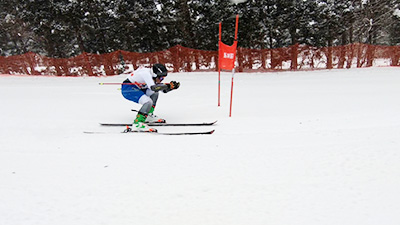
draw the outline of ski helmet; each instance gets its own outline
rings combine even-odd
[[[152,68],[153,72],[153,77],[163,77],[167,76],[168,71],[167,70],[165,66],[166,65],[160,64],[154,64]]]

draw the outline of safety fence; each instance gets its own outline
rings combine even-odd
[[[130,52],[121,50],[105,54],[96,54],[84,53],[75,57],[67,58],[51,58],[30,52],[25,54],[5,57],[0,55],[0,74],[46,75],[61,76],[99,76],[114,75],[143,66],[148,66],[154,63],[161,63],[166,64],[169,70],[175,72],[210,71],[216,71],[218,67],[218,51],[209,51],[193,49],[178,45],[163,51],[147,53]],[[361,67],[380,66],[400,66],[400,46],[382,46],[362,44],[352,44],[341,46],[319,48],[310,46],[297,44],[289,47],[274,49],[258,49],[237,48],[236,72],[296,70],[305,70]]]

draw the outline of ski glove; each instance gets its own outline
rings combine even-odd
[[[170,83],[165,84],[167,87],[168,88],[162,91],[165,93],[166,93],[172,90],[177,89],[179,88],[180,84],[180,83],[175,81],[171,81]]]
[[[180,83],[175,81],[171,81],[168,85],[167,83],[167,87],[169,84],[169,89],[173,90],[174,89],[178,89],[180,85]]]

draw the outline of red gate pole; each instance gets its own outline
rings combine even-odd
[[[221,81],[220,74],[220,69],[221,71],[220,66],[221,61],[220,59],[219,50],[218,52],[218,106],[220,106],[220,85]],[[220,21],[219,26],[219,47],[220,49],[221,37],[222,24]]]
[[[235,70],[233,67],[232,72],[231,86],[231,90],[230,103],[230,108],[229,117],[231,117],[232,113],[232,106],[233,92],[234,78]]]
[[[238,28],[238,24],[239,16],[237,13],[236,18],[235,33],[235,41],[237,41]]]
[[[232,71],[231,89],[230,108],[229,117],[231,117],[232,113],[233,94],[234,77],[235,71],[235,66],[234,64]],[[235,36],[234,43],[238,42],[237,41],[238,25],[239,15],[236,15],[236,19],[235,32]]]

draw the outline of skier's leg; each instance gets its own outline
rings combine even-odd
[[[138,104],[142,104],[142,106],[138,112],[136,118],[133,123],[133,127],[137,130],[142,131],[156,131],[155,129],[151,128],[150,128],[144,123],[146,120],[148,116],[148,114],[152,107],[153,103],[153,102],[150,97],[146,96],[148,95],[143,95],[139,100]]]
[[[135,85],[121,85],[121,93],[124,97],[126,99],[130,101],[132,101],[136,103],[139,103],[140,98],[144,95],[145,95],[145,93]]]
[[[153,104],[148,114],[148,116],[146,122],[157,123],[164,123],[166,122],[165,119],[159,118],[156,114],[155,116],[154,112],[158,98],[159,94],[159,92],[156,92],[151,95],[150,96],[153,102]]]
[[[152,108],[150,109],[149,114],[152,114],[157,103],[158,98],[159,96],[159,92],[154,92],[150,90],[147,90],[146,93],[146,95],[150,97],[150,98],[153,102]]]
[[[159,92],[157,92],[153,93],[150,97],[152,99],[153,103],[152,107],[149,112],[149,115],[153,115],[153,113],[155,109],[159,94]]]
[[[137,117],[135,121],[135,123],[140,122],[144,122],[146,119],[149,113],[152,108],[153,104],[153,100],[149,97],[146,95],[142,95],[139,100],[138,103],[142,105],[142,106],[138,112]]]
[[[155,106],[156,106],[159,95],[159,92],[156,92],[151,95],[150,96],[151,100],[152,99],[154,107]]]
[[[145,124],[144,123],[146,120],[148,114],[151,109],[153,104],[153,100],[148,96],[142,90],[138,88],[134,85],[122,85],[121,90],[122,95],[128,100],[141,104],[142,106],[137,115],[133,123],[133,128],[140,131],[152,131],[155,129],[150,128]]]

